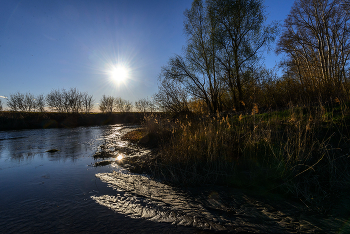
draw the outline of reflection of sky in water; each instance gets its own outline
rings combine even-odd
[[[152,222],[140,222],[116,213],[90,199],[92,195],[107,194],[113,195],[113,190],[109,188],[94,175],[94,174],[115,171],[124,171],[116,164],[103,167],[92,167],[91,165],[96,162],[92,157],[102,144],[112,145],[120,140],[121,131],[128,131],[134,127],[125,128],[119,124],[111,126],[85,127],[70,129],[44,129],[0,132],[0,233],[102,233],[131,231],[133,233],[140,233],[145,228],[162,230],[159,232],[172,233],[175,228],[168,225],[156,224]],[[60,151],[53,153],[45,152],[51,149],[57,149]]]

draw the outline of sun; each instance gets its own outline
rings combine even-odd
[[[113,67],[112,68],[109,73],[113,81],[117,82],[118,83],[125,82],[127,80],[128,76],[128,70],[125,66],[121,65],[117,65]]]

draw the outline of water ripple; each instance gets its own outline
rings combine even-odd
[[[140,175],[125,174],[117,172],[111,173],[102,173],[95,175],[114,189],[121,192],[125,191],[126,193],[113,196],[109,195],[93,196],[91,198],[101,205],[105,206],[117,212],[133,218],[142,218],[157,222],[164,222],[178,225],[191,226],[205,229],[222,230],[227,230],[224,224],[228,222],[220,217],[216,217],[205,209],[201,204],[196,202],[185,194],[172,188],[172,187],[150,179],[144,176]],[[218,220],[218,222],[214,222],[211,220]]]

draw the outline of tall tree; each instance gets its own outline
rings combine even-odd
[[[184,57],[177,55],[175,57],[171,58],[167,66],[162,68],[162,76],[166,79],[172,79],[182,83],[191,96],[201,99],[206,103],[210,112],[216,112],[220,107],[220,90],[221,86],[219,74],[215,57],[217,50],[213,35],[214,36],[216,24],[209,19],[208,14],[202,0],[194,0],[191,9],[185,11],[184,31],[187,36],[187,44]]]
[[[290,13],[284,23],[284,27],[282,35],[278,43],[277,52],[284,52],[287,56],[285,63],[287,71],[296,74],[298,80],[307,92],[312,94],[318,98],[330,98],[346,91],[346,84],[349,78],[347,72],[349,68],[350,50],[350,21],[349,2],[342,0],[296,0]]]
[[[270,45],[270,43],[274,41],[277,34],[278,25],[274,23],[265,27],[266,16],[262,0],[207,0],[209,17],[211,22],[215,22],[216,26],[215,41],[218,46],[219,50],[216,54],[218,61],[225,72],[224,80],[229,88],[232,98],[237,108],[241,107],[245,100],[244,93],[245,78],[252,68],[256,66],[263,48]]]

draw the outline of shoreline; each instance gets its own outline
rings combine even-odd
[[[276,222],[281,226],[275,230],[287,233],[297,230],[307,233],[324,233],[336,231],[344,220],[342,216],[336,217],[337,221],[335,223],[335,216],[331,215],[327,217],[308,207],[298,200],[285,197],[278,193],[268,193],[232,186],[228,186],[217,184],[204,184],[193,186],[179,186],[156,176],[153,171],[159,162],[159,148],[151,148],[151,152],[146,155],[126,158],[121,161],[114,161],[120,166],[133,173],[150,176],[154,180],[169,186],[178,188],[185,193],[190,195],[206,209],[210,210],[212,214],[219,214],[229,220],[237,215],[237,217],[245,217],[247,226],[251,228],[252,233],[259,232],[261,228],[265,226],[271,228],[271,222],[274,220],[281,220]],[[125,134],[122,139],[131,142],[136,145],[150,149],[144,144],[142,145],[138,143],[147,135],[138,133],[145,133],[145,129],[140,128],[132,131]],[[230,226],[227,230],[235,230],[238,226]],[[264,214],[258,214],[257,210],[264,210]],[[121,175],[117,174],[109,175],[114,176],[118,179]],[[244,207],[244,212],[240,215],[240,208]],[[265,219],[258,221],[256,218],[260,216]]]
[[[132,112],[118,113],[68,113],[46,112],[18,112],[0,111],[0,131],[14,130],[31,129],[61,128],[71,128],[83,126],[99,126],[113,124],[141,124],[146,114],[147,115],[151,113]]]

